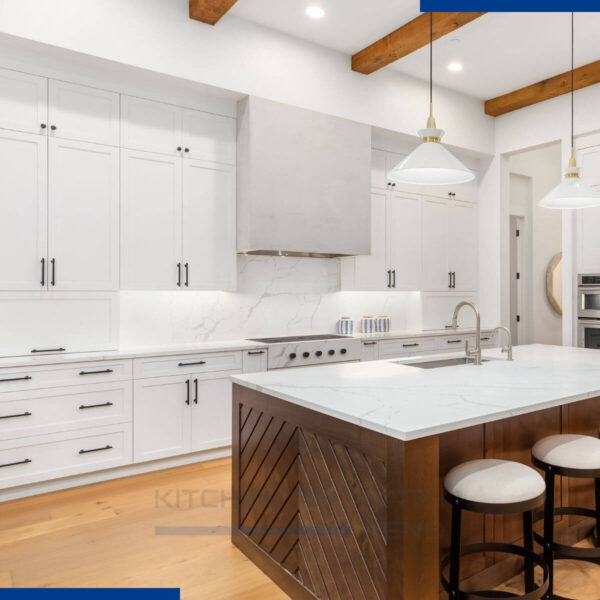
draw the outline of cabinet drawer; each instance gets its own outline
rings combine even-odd
[[[473,349],[476,344],[476,335],[471,334],[467,335],[446,336],[443,338],[441,338],[440,349],[444,351],[451,351],[455,350],[459,351],[463,350],[465,346],[465,342],[468,341],[470,349]]]
[[[377,341],[362,341],[361,357],[361,361],[371,361],[379,359],[379,350]]]
[[[490,332],[485,332],[481,334],[480,339],[482,348],[492,348],[498,346],[498,334]]]
[[[242,368],[242,352],[225,352],[206,354],[193,354],[134,359],[134,365],[133,370],[135,379],[198,373],[226,370],[236,370]]]
[[[267,349],[256,349],[243,352],[243,373],[249,373],[267,371]]]
[[[437,338],[413,338],[409,339],[379,341],[379,358],[381,359],[410,354],[419,354],[423,352],[430,352],[438,349],[438,343]]]
[[[78,431],[37,437],[20,440],[17,445],[14,441],[0,442],[0,488],[5,488],[120,466],[132,463],[132,444],[131,423],[116,426],[97,428],[93,430]]]
[[[0,440],[14,439],[28,436],[117,424],[132,421],[132,381],[125,381],[90,385],[6,393],[0,397]]]
[[[94,362],[59,364],[30,367],[20,367],[0,369],[0,403],[3,399],[3,392],[9,392],[43,388],[60,387],[70,385],[77,385],[127,380],[132,378],[132,360],[122,360],[120,361],[98,361]]]

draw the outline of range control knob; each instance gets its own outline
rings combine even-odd
[[[341,354],[346,354],[347,352],[348,351],[344,348],[343,347],[340,351]]]
[[[308,352],[304,352],[303,355],[304,358],[308,358],[310,355],[310,353]]]
[[[292,360],[296,358],[296,354],[295,353],[291,353],[289,356],[290,359]]]
[[[332,356],[335,354],[335,350],[331,349],[328,352],[329,355]]]
[[[319,350],[315,352],[315,354],[317,357],[321,357],[322,355],[322,351]]]

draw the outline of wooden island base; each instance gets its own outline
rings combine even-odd
[[[232,542],[293,599],[336,598],[343,600],[437,600],[440,596],[439,563],[449,549],[450,509],[440,494],[443,478],[451,468],[465,461],[480,458],[502,458],[530,464],[530,449],[539,438],[558,433],[578,433],[597,436],[600,423],[600,397],[438,435],[404,442],[235,384],[233,399],[233,447]],[[491,589],[521,570],[521,561],[499,555],[488,554],[466,558],[461,565],[464,589]],[[463,514],[463,544],[483,541],[519,543],[521,532],[520,516]],[[565,480],[557,482],[557,498],[563,506],[594,506],[593,481]],[[563,517],[556,524],[564,542],[571,543],[587,537],[593,525],[577,517]]]

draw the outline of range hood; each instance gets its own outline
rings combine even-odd
[[[239,253],[290,256],[333,257],[369,254],[371,246],[370,233],[371,206],[370,191],[371,127],[355,122],[251,96],[238,102],[237,243]]]

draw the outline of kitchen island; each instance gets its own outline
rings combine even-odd
[[[531,344],[515,348],[513,362],[498,350],[485,351],[482,366],[470,364],[425,369],[409,364],[435,360],[436,356],[283,370],[234,377],[233,414],[233,543],[293,598],[311,598],[432,600],[439,597],[439,558],[448,552],[450,511],[440,492],[443,477],[451,468],[465,461],[480,458],[502,458],[530,464],[530,449],[541,437],[562,432],[597,435],[600,424],[600,353],[592,350]],[[490,554],[466,558],[461,571],[466,589],[482,589],[499,584],[521,569],[517,560]],[[463,543],[486,541],[517,543],[521,535],[519,518],[511,515],[485,516],[467,513],[463,525]],[[557,497],[563,505],[592,505],[593,482],[566,480],[558,483]],[[563,517],[556,527],[567,543],[586,537],[592,525],[577,517]]]

